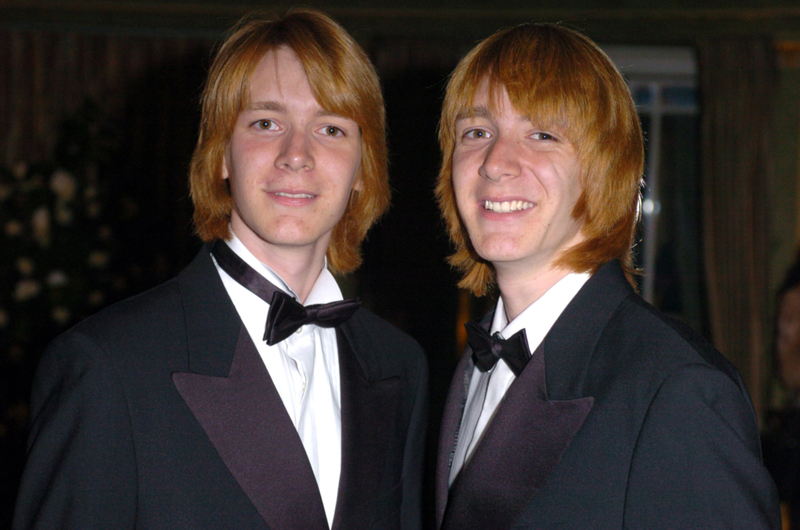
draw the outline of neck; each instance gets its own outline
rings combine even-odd
[[[254,241],[240,236],[234,228],[234,232],[246,248],[262,263],[266,265],[276,273],[292,290],[299,298],[300,303],[304,303],[323,269],[327,241],[322,245],[290,247],[271,245],[259,240]]]
[[[513,270],[496,265],[498,285],[502,296],[507,318],[509,322],[513,321],[516,317],[537,300],[571,271],[565,269],[548,267],[540,270],[532,269]]]

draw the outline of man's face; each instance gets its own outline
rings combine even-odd
[[[352,189],[360,189],[361,181],[357,178],[361,157],[360,129],[354,121],[326,112],[315,99],[302,65],[291,48],[281,47],[264,55],[252,76],[249,96],[250,104],[238,117],[227,149],[223,166],[223,177],[229,180],[233,204],[231,223],[234,233],[257,258],[270,265],[276,257],[298,256],[302,259],[321,259],[327,249],[333,229],[344,213]]]
[[[452,176],[457,206],[474,248],[481,257],[493,263],[499,274],[515,269],[523,270],[530,274],[549,270],[554,260],[560,252],[582,241],[581,222],[572,218],[571,213],[582,191],[580,180],[580,165],[574,148],[561,131],[544,129],[514,109],[504,88],[497,90],[495,110],[491,111],[487,86],[485,81],[477,92],[474,102],[475,116],[458,119],[456,123],[456,143],[453,156]]]

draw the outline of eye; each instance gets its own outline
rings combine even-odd
[[[558,139],[557,138],[551,134],[544,132],[536,132],[531,135],[531,138],[538,140],[550,141],[554,141]]]
[[[324,135],[332,137],[343,136],[345,135],[344,131],[340,128],[332,125],[326,125],[320,130]]]
[[[272,120],[266,119],[255,121],[254,125],[257,129],[264,130],[270,130],[276,128],[276,124]]]
[[[478,128],[473,128],[465,131],[463,135],[464,138],[481,139],[489,138],[491,135],[487,130]]]

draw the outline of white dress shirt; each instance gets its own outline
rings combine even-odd
[[[262,359],[303,444],[319,488],[329,525],[332,526],[337,498],[341,466],[341,410],[338,348],[335,329],[304,325],[288,338],[273,346],[268,346],[263,339],[269,304],[247,289],[222,270],[215,260],[215,264],[225,287],[241,319]],[[227,243],[238,256],[278,288],[299,299],[289,286],[273,271],[254,256],[234,234]],[[343,296],[330,271],[324,266],[304,305],[324,303],[342,300]]]
[[[449,486],[453,483],[459,472],[469,460],[507,391],[516,377],[504,360],[500,359],[492,370],[482,373],[477,367],[473,368],[455,451],[449,477]],[[535,351],[565,308],[590,277],[590,273],[569,273],[509,323],[501,296],[497,302],[490,333],[499,332],[505,340],[524,328],[531,353]]]

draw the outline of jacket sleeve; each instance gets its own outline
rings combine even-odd
[[[743,385],[722,372],[708,365],[698,363],[683,366],[665,378],[650,405],[638,436],[630,469],[624,515],[625,528],[705,528],[780,529],[780,514],[775,486],[761,461],[760,444],[755,416]]]
[[[54,529],[132,528],[135,520],[136,502],[136,465],[129,411],[123,390],[114,367],[103,350],[92,340],[74,331],[61,336],[48,348],[39,365],[34,381],[31,399],[31,418],[27,460],[17,500],[13,529]]]
[[[403,495],[401,519],[401,526],[403,530],[414,530],[422,528],[422,507],[423,471],[425,460],[425,452],[428,418],[429,389],[427,361],[425,355],[420,352],[418,356],[418,376],[416,382],[416,391],[405,447],[403,466]]]

